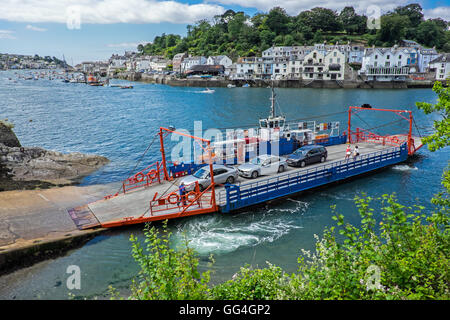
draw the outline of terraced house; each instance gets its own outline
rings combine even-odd
[[[396,45],[391,48],[376,48],[374,47],[366,49],[364,55],[361,69],[358,73],[367,77],[367,80],[382,81],[403,81],[410,76],[409,75],[419,71],[419,49],[412,47],[399,47]]]

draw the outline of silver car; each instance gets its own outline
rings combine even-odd
[[[190,191],[194,189],[196,180],[198,182],[200,190],[206,189],[211,183],[210,170],[210,166],[204,166],[198,170],[193,174],[185,177],[180,181],[180,185],[183,184],[186,186],[186,191]],[[222,165],[218,165],[214,164],[213,166],[214,182],[217,184],[223,184],[227,183],[231,184],[235,182],[238,178],[238,174],[237,169],[229,166]]]
[[[265,155],[261,155],[257,157],[252,159],[247,163],[243,164],[238,167],[238,172],[240,176],[251,178],[256,178],[261,175],[267,175],[283,172],[287,167],[286,158],[273,155]]]

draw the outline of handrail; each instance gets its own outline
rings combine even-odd
[[[319,166],[309,169],[298,171],[294,173],[287,173],[259,181],[242,184],[231,185],[225,192],[228,202],[235,202],[241,200],[247,201],[264,193],[269,192],[288,187],[301,184],[305,182],[321,179],[336,174],[344,173],[348,171],[360,168],[364,168],[372,164],[384,162],[383,161],[397,158],[401,156],[402,149],[406,149],[406,143],[399,147],[395,147],[361,155],[358,160],[341,160]],[[219,203],[222,203],[222,191],[219,195]]]

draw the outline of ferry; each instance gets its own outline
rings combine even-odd
[[[268,117],[259,119],[259,127],[244,129],[227,129],[226,141],[216,141],[179,132],[173,127],[161,127],[140,159],[142,159],[155,141],[159,140],[161,155],[160,159],[122,181],[118,190],[93,202],[67,210],[78,229],[109,228],[161,220],[181,218],[201,214],[228,213],[252,207],[272,200],[295,195],[307,190],[346,180],[405,161],[422,147],[421,138],[412,135],[413,118],[410,110],[385,109],[350,106],[347,111],[349,119],[345,131],[341,132],[340,122],[296,121],[286,121],[286,116],[275,113],[275,95],[272,87],[270,113]],[[280,170],[253,177],[239,177],[238,181],[217,184],[222,169],[229,168],[236,170],[239,165],[246,163],[258,156],[265,155],[265,159],[291,154],[300,147],[320,144],[319,149],[326,148],[327,156],[326,161],[298,167],[289,166]],[[374,112],[389,112],[409,122],[409,132],[381,135],[371,131],[373,128],[352,127],[352,114]],[[177,135],[190,138],[202,149],[198,155],[195,151],[191,161],[175,162],[167,160],[164,141],[169,135]],[[202,171],[202,179],[209,179],[208,187],[201,187],[196,179],[186,179],[183,181],[195,181],[189,187],[187,193],[181,193],[180,184],[185,176]],[[358,146],[359,153],[357,157],[345,158],[348,145]]]

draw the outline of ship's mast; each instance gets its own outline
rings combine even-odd
[[[271,101],[271,117],[274,118],[275,116],[275,98],[276,94],[275,96],[273,84],[272,82],[272,88],[271,86],[272,94],[272,95],[270,99]]]

